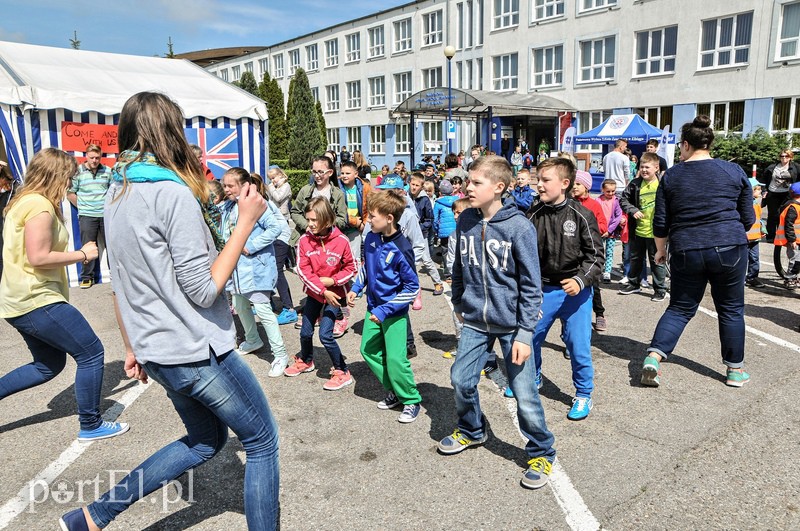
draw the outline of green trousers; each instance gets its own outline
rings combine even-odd
[[[423,401],[415,383],[410,361],[407,357],[407,350],[406,346],[408,319],[407,315],[389,318],[379,324],[370,320],[371,313],[367,311],[362,334],[361,353],[367,364],[386,390],[393,392],[403,404],[416,404]]]

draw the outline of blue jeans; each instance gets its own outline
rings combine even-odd
[[[505,360],[510,385],[517,403],[520,430],[527,439],[526,452],[530,457],[547,457],[552,463],[556,453],[553,447],[554,437],[546,425],[544,412],[535,382],[535,369],[530,359],[521,366],[511,363],[511,351],[515,333],[494,334],[480,331],[465,325],[462,330],[457,353],[451,372],[451,382],[454,388],[459,430],[469,438],[475,440],[480,439],[485,433],[485,420],[482,414],[477,387],[487,359],[490,343],[498,340]]]
[[[204,361],[170,366],[147,362],[144,367],[149,376],[163,386],[187,429],[187,435],[159,450],[141,464],[112,489],[87,507],[95,524],[104,529],[118,515],[139,499],[159,489],[188,470],[197,467],[217,454],[226,444],[229,427],[234,431],[246,452],[244,488],[244,505],[248,528],[261,530],[276,529],[278,522],[279,500],[278,429],[262,389],[248,364],[235,351],[217,357],[213,353]],[[231,488],[223,483],[219,488]]]
[[[303,319],[300,334],[301,351],[300,356],[304,362],[309,363],[313,360],[313,339],[315,322],[320,318],[319,327],[319,339],[328,353],[335,369],[343,371],[348,370],[340,348],[333,336],[333,329],[336,320],[341,318],[341,309],[318,301],[312,297],[308,295],[303,312]]]
[[[89,324],[77,309],[65,302],[58,302],[38,308],[20,316],[7,319],[8,323],[20,332],[32,355],[33,362],[18,368],[0,378],[0,399],[20,391],[40,385],[54,378],[65,368],[67,353],[73,358],[77,365],[74,387],[81,430],[92,430],[98,428],[102,422],[99,407],[104,368],[104,347]]]
[[[671,279],[671,296],[668,307],[658,323],[648,350],[658,354],[664,359],[671,355],[688,321],[694,316],[705,293],[706,286],[710,283],[712,297],[718,318],[723,363],[732,368],[743,367],[745,333],[744,310],[744,284],[747,267],[747,245],[738,245],[677,252],[672,252],[670,257]]]
[[[746,280],[749,281],[757,278],[760,271],[760,266],[759,243],[758,241],[748,242],[748,265],[747,269]]]
[[[541,348],[551,327],[556,319],[561,319],[563,328],[561,336],[570,354],[570,361],[572,369],[572,377],[577,397],[589,398],[594,388],[593,379],[594,373],[591,354],[592,309],[593,292],[592,288],[585,288],[574,296],[569,296],[559,287],[544,285],[543,290],[543,298],[541,308],[542,316],[535,329],[533,341],[533,353],[537,375],[541,372],[542,363]]]

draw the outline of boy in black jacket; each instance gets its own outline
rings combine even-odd
[[[537,168],[539,176],[538,190],[541,201],[529,210],[527,215],[536,228],[542,280],[543,300],[541,310],[542,317],[537,324],[533,340],[533,351],[536,367],[536,384],[541,388],[541,347],[550,328],[556,319],[560,319],[564,325],[562,336],[571,355],[571,362],[576,395],[568,415],[569,420],[581,420],[587,417],[593,406],[591,396],[594,386],[591,353],[592,306],[592,285],[598,281],[604,267],[604,251],[596,219],[593,213],[568,196],[575,182],[576,167],[570,160],[562,158],[547,158]]]

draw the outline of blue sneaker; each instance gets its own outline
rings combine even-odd
[[[472,440],[462,434],[457,427],[452,434],[442,439],[438,444],[438,450],[445,455],[450,455],[458,453],[470,447],[484,444],[488,439],[488,435],[486,432],[479,440]]]
[[[59,520],[60,529],[63,531],[90,531],[82,508],[78,508],[63,515]]]
[[[585,419],[589,414],[593,406],[592,398],[580,397],[573,398],[573,404],[567,416],[568,419],[576,421]]]
[[[543,386],[543,382],[541,373],[538,373],[536,376],[535,380],[536,384],[538,390],[541,390]]]
[[[99,427],[93,430],[79,430],[78,441],[92,441],[110,438],[123,434],[129,430],[129,425],[126,423],[122,423],[103,421]]]
[[[510,386],[508,386],[504,388],[504,397],[509,398],[514,398],[514,394],[513,391]]]
[[[291,309],[284,308],[281,312],[277,317],[277,324],[282,325],[298,322],[298,315],[295,310]]]
[[[529,466],[521,480],[521,485],[526,488],[533,489],[537,489],[546,485],[549,481],[550,475],[552,471],[552,464],[546,457],[539,457],[528,460]]]

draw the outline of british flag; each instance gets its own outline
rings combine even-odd
[[[185,133],[188,142],[199,146],[203,153],[202,161],[205,166],[209,168],[217,179],[221,179],[224,173],[230,168],[242,165],[239,153],[239,143],[237,130],[232,128],[210,129],[190,129],[186,128]]]

